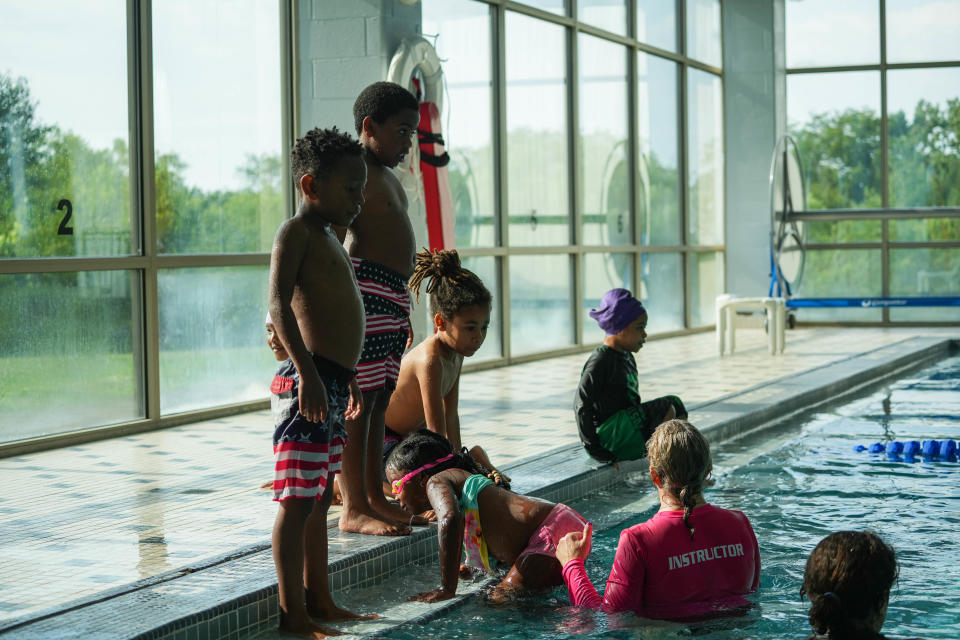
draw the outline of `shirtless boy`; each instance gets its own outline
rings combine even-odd
[[[415,236],[408,216],[406,195],[393,170],[411,149],[419,121],[418,102],[406,89],[394,83],[376,82],[362,91],[354,106],[355,123],[367,169],[367,183],[362,210],[346,231],[345,243],[361,290],[366,318],[366,333],[359,361],[357,379],[363,395],[363,410],[359,416],[347,421],[348,443],[343,454],[343,473],[340,478],[343,507],[339,523],[340,530],[379,535],[404,535],[410,533],[409,523],[414,522],[399,506],[388,502],[381,489],[381,466],[385,411],[397,379],[402,354],[412,339],[409,320],[410,298],[406,285],[414,266]]]
[[[333,478],[340,468],[341,451],[346,437],[343,419],[357,416],[362,408],[354,371],[363,345],[364,321],[363,304],[350,262],[330,225],[348,225],[360,211],[367,171],[357,141],[335,129],[314,129],[296,142],[291,155],[291,170],[302,198],[297,214],[279,227],[272,251],[269,284],[269,307],[276,333],[289,357],[280,367],[270,388],[275,427],[273,439],[275,459],[274,499],[280,503],[271,541],[278,576],[281,632],[305,638],[323,638],[338,631],[321,626],[318,621],[346,620],[364,617],[337,607],[329,590],[326,518],[333,492]]]

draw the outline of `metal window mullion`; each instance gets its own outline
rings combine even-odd
[[[137,29],[139,40],[137,67],[140,80],[136,89],[139,93],[140,163],[139,183],[141,187],[140,210],[143,234],[143,255],[148,261],[143,273],[143,336],[145,397],[144,402],[147,420],[157,421],[160,417],[159,344],[158,271],[156,260],[158,249],[154,152],[155,146],[154,135],[152,45],[152,1],[140,3],[139,22]]]
[[[880,61],[881,65],[880,74],[880,108],[881,112],[880,116],[881,200],[883,208],[889,208],[889,166],[887,92],[885,0],[878,0],[879,8],[880,31],[879,36]],[[882,244],[881,255],[881,295],[885,297],[889,296],[890,286],[889,241],[889,220],[883,219],[881,223]],[[882,321],[886,323],[890,322],[889,308],[883,307],[882,312]]]
[[[497,262],[502,302],[500,306],[501,329],[501,354],[506,363],[510,361],[511,353],[510,266],[508,172],[507,158],[506,85],[506,64],[505,23],[506,11],[503,4],[490,9],[493,62],[491,62],[493,74],[492,108],[493,126],[496,133],[492,141],[493,153],[497,211],[495,213],[499,246],[503,252],[495,261]]]
[[[289,157],[299,129],[299,92],[298,71],[296,62],[298,41],[296,28],[299,3],[291,3],[286,0],[277,0],[279,8],[279,33],[281,76],[281,160],[281,201],[286,208],[287,217],[294,215],[297,205],[290,172],[290,163],[286,161]]]
[[[579,34],[574,28],[566,29],[568,54],[566,69],[567,81],[568,135],[568,168],[569,186],[568,195],[570,206],[568,245],[572,247],[581,247],[583,243],[583,190],[582,169],[584,161],[580,135],[579,100],[580,71],[579,66]],[[577,249],[572,252],[569,262],[571,271],[571,304],[573,337],[572,344],[579,345],[583,334],[583,322],[581,310],[583,306],[583,284],[584,268],[581,251]],[[572,15],[576,16],[575,0],[571,0]]]
[[[634,249],[632,255],[633,293],[639,298],[640,294],[642,273],[641,269],[642,245],[640,218],[640,208],[641,196],[638,176],[639,158],[639,129],[637,121],[639,112],[638,83],[638,56],[642,54],[634,48],[627,49],[627,137],[628,188],[632,196],[630,200],[631,205],[630,220],[632,228],[632,242]],[[636,3],[630,2],[627,9],[628,33],[636,40]],[[650,215],[651,211],[646,211],[646,215]]]
[[[691,325],[691,276],[688,264],[688,253],[684,250],[690,245],[688,227],[689,192],[688,187],[688,157],[687,80],[687,63],[680,63],[677,69],[678,115],[678,171],[680,183],[680,207],[678,219],[682,249],[681,256],[681,274],[684,285],[683,306],[684,328],[689,329]],[[686,24],[685,5],[683,0],[676,0],[677,30],[678,50],[686,57]]]

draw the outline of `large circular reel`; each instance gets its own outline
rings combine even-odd
[[[796,142],[789,136],[784,135],[778,142],[772,156],[769,180],[770,195],[771,250],[773,274],[779,293],[788,296],[797,292],[801,284],[805,264],[806,224],[792,216],[796,212],[806,211],[806,193],[803,169]]]

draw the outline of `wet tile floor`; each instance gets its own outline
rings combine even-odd
[[[269,411],[260,411],[158,431],[0,460],[0,629],[7,622],[48,612],[172,572],[203,566],[243,548],[267,547],[276,509],[262,483],[272,478]],[[917,335],[939,335],[960,338],[957,329],[837,329],[801,329],[788,333],[786,353],[770,357],[762,331],[740,330],[737,353],[718,358],[713,332],[649,342],[637,355],[641,395],[647,399],[668,393],[681,395],[696,421],[696,405],[765,383],[833,362]],[[572,398],[586,353],[509,367],[465,374],[461,382],[460,410],[464,444],[482,444],[499,467],[578,440],[572,416]],[[335,522],[339,511],[331,509],[331,522]]]

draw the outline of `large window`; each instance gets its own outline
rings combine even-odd
[[[449,137],[451,187],[454,192],[457,248],[469,264],[483,265],[484,278],[496,278],[493,326],[502,323],[499,335],[491,331],[482,357],[503,362],[587,349],[604,338],[589,314],[609,288],[628,287],[649,306],[651,333],[687,332],[713,324],[715,297],[724,284],[724,145],[722,125],[722,56],[719,0],[526,0],[423,0],[422,25],[427,38],[435,36],[447,84],[443,122]]]
[[[288,210],[282,194],[284,121],[281,106],[281,5],[256,0],[140,3],[110,0],[75,3],[18,1],[4,3],[0,32],[0,188],[0,440],[0,444],[119,424],[158,427],[174,413],[263,399],[272,359],[262,337],[267,267],[274,232]]]
[[[960,296],[960,187],[960,47],[956,35],[960,22],[960,3],[923,0],[853,0],[843,3],[811,0],[786,3],[787,113],[789,130],[797,141],[805,167],[809,218],[805,221],[809,250],[800,295],[807,297]],[[885,310],[867,309],[837,310],[803,309],[800,320],[857,321],[960,321],[955,307]],[[826,211],[826,218],[818,220],[816,214]]]

